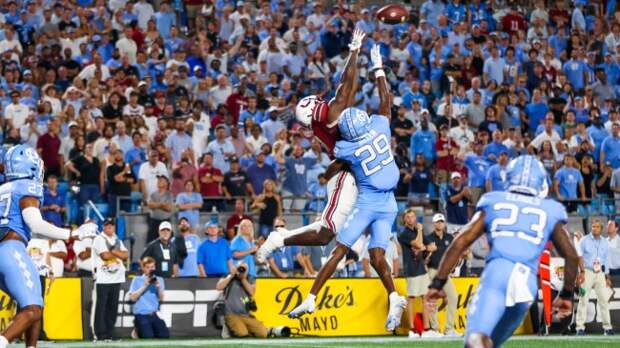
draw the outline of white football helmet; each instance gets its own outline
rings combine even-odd
[[[302,126],[309,128],[311,127],[312,114],[319,101],[319,97],[313,95],[302,98],[297,104],[295,111],[297,121],[301,123]]]

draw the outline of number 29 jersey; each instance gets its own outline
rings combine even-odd
[[[41,183],[37,181],[28,179],[20,179],[2,184],[0,187],[0,219],[0,238],[4,237],[7,232],[11,230],[19,234],[26,243],[31,239],[31,232],[22,217],[22,211],[20,207],[20,200],[25,197],[32,197],[39,200],[39,207],[43,202],[43,187]]]
[[[399,179],[399,170],[395,162],[390,146],[391,131],[388,118],[378,115],[371,116],[370,131],[362,137],[359,141],[353,142],[342,140],[337,141],[334,151],[335,157],[348,162],[356,180],[358,192],[356,207],[370,208],[375,211],[388,212],[397,211],[396,202],[393,193]]]
[[[496,191],[484,194],[478,203],[476,209],[484,212],[487,237],[490,245],[490,251],[487,257],[487,263],[494,259],[498,258],[521,263],[529,267],[536,274],[538,270],[539,258],[557,223],[567,223],[567,214],[565,208],[557,201],[508,192],[500,192]]]

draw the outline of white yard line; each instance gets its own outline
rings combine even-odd
[[[462,340],[461,338],[446,339],[420,339],[412,340],[405,337],[327,337],[325,338],[300,338],[278,339],[214,339],[164,340],[158,341],[150,340],[146,341],[136,340],[123,340],[118,342],[106,343],[96,343],[85,341],[73,342],[40,342],[38,347],[44,348],[48,347],[50,348],[95,347],[117,346],[124,347],[150,347],[154,345],[164,345],[172,347],[220,346],[226,345],[269,346],[282,346],[299,347],[311,344],[323,345],[328,344],[338,344],[339,347],[344,348],[346,344],[365,343],[384,343],[415,342],[419,341],[426,342],[458,342]],[[582,337],[570,336],[548,336],[544,337],[536,336],[516,336],[510,339],[519,341],[526,340],[542,340],[599,341],[602,343],[620,343],[620,336],[616,337],[602,336],[586,336]],[[23,343],[10,345],[10,347],[23,347]]]

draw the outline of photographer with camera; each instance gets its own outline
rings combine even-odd
[[[141,267],[142,275],[133,278],[129,291],[129,298],[133,303],[134,324],[138,337],[147,339],[154,338],[170,338],[170,333],[165,323],[157,314],[160,304],[164,299],[164,294],[165,286],[164,279],[155,275],[155,268],[156,261],[151,257],[144,257],[141,261]]]
[[[217,290],[223,291],[225,307],[224,321],[233,337],[245,337],[249,336],[265,338],[268,334],[268,331],[264,324],[255,318],[251,313],[257,310],[256,304],[252,297],[255,292],[255,287],[254,280],[248,276],[248,265],[244,262],[240,262],[236,267],[235,272],[219,280],[216,286]]]

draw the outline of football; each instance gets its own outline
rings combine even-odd
[[[382,22],[388,24],[397,24],[402,23],[407,21],[409,17],[409,13],[407,9],[403,5],[397,4],[389,4],[379,9],[376,14],[377,19]]]

